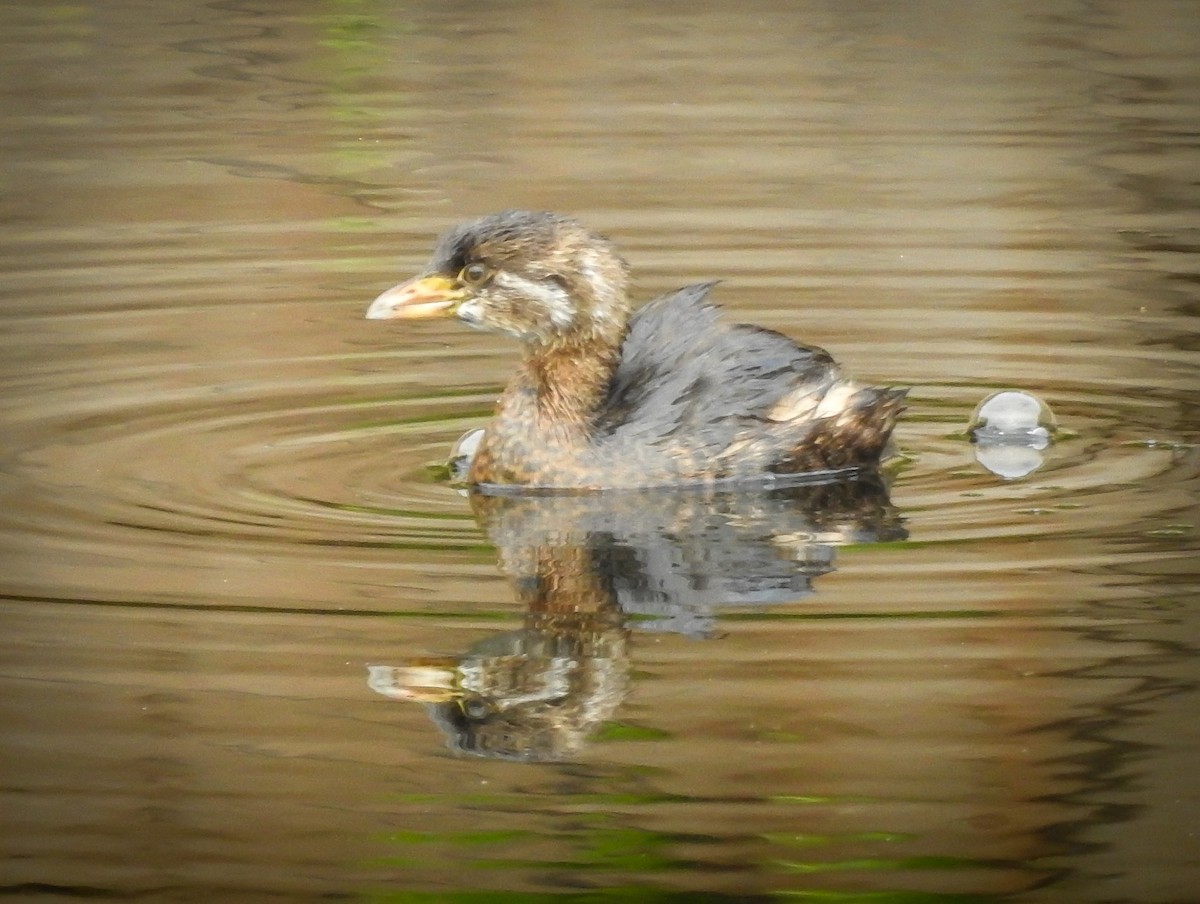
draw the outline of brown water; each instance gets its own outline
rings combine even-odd
[[[276,901],[676,900],[1178,902],[1200,900],[1196,765],[1200,756],[1200,350],[1200,12],[1194,2],[838,3],[642,3],[131,2],[0,6],[2,384],[0,894],[5,900]],[[629,501],[468,500],[432,474],[459,433],[482,422],[515,357],[510,344],[448,323],[398,329],[360,319],[373,294],[417,268],[446,224],[508,205],[569,211],[616,238],[635,268],[640,297],[718,275],[729,312],[831,348],[861,378],[914,387],[897,436],[906,461],[890,484],[737,495],[655,494]],[[981,467],[961,431],[984,395],[1011,385],[1040,395],[1064,428],[1037,471],[1006,480]]]

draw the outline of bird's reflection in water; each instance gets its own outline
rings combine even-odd
[[[485,638],[460,656],[413,658],[400,665],[369,666],[370,688],[389,697],[423,703],[454,751],[527,762],[570,758],[623,701],[629,683],[629,629],[667,631],[702,637],[713,632],[716,609],[793,602],[811,592],[812,579],[833,570],[835,545],[902,539],[907,535],[880,476],[874,474],[826,482],[751,490],[658,491],[581,495],[471,495],[474,513],[499,551],[500,565],[526,609],[523,628]]]

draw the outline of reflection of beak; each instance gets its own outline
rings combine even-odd
[[[468,296],[466,290],[454,280],[443,276],[432,275],[417,277],[393,287],[380,294],[369,307],[366,314],[366,319],[424,319],[453,314],[456,305]]]
[[[432,657],[403,666],[368,665],[368,684],[371,690],[393,699],[429,703],[447,702],[458,696],[456,685],[457,673],[457,661],[449,658],[443,659]]]

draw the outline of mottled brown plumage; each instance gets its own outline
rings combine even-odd
[[[372,304],[367,316],[381,320],[452,316],[478,328],[510,335],[523,343],[524,357],[499,402],[468,474],[471,483],[593,489],[768,478],[794,473],[871,468],[881,460],[906,390],[863,387],[844,379],[829,353],[755,326],[723,323],[707,298],[713,283],[693,285],[657,299],[630,315],[627,266],[609,241],[565,217],[531,211],[508,211],[455,227],[440,240],[424,273],[384,293]]]

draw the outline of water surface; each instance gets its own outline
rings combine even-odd
[[[1200,437],[1199,21],[1192,3],[840,4],[510,4],[244,3],[6,4],[0,12],[2,227],[0,533],[3,891],[10,900],[490,900],[605,899],[896,901],[1190,901],[1200,885],[1197,831]],[[830,348],[862,379],[913,387],[897,437],[903,461],[883,483],[736,494],[660,494],[632,501],[469,500],[436,476],[454,439],[483,422],[515,358],[510,344],[448,323],[396,328],[360,319],[373,295],[420,266],[440,229],[509,205],[568,211],[614,237],[634,267],[639,298],[715,276],[727,312]],[[981,398],[1016,386],[1047,401],[1063,429],[1029,474],[1004,478],[983,467],[962,431]]]

